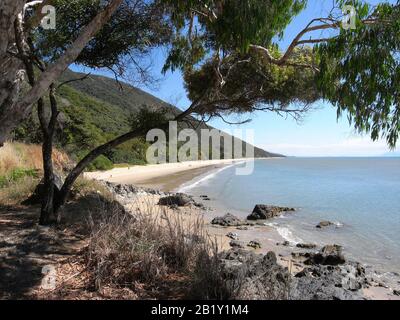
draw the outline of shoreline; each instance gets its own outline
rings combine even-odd
[[[203,180],[213,176],[223,170],[234,165],[250,159],[239,159],[231,160],[224,160],[198,161],[174,164],[168,164],[145,166],[146,167],[135,166],[127,168],[119,168],[104,172],[89,173],[88,177],[94,179],[107,181],[112,183],[125,184],[132,184],[138,187],[156,189],[166,192],[180,192],[190,194],[190,188]],[[253,240],[259,240],[263,248],[255,250],[256,253],[265,254],[271,251],[275,252],[278,259],[279,264],[291,270],[293,275],[301,271],[305,267],[292,258],[292,253],[302,252],[302,250],[293,246],[282,246],[282,242],[286,240],[273,226],[264,224],[257,224],[253,225],[246,230],[240,230],[236,227],[221,227],[210,224],[213,217],[222,216],[229,212],[229,208],[216,210],[212,208],[203,213],[205,227],[210,236],[217,240],[220,247],[221,251],[228,250],[232,247],[229,245],[230,239],[226,236],[229,232],[236,233],[239,237],[240,241],[247,243]],[[363,293],[366,298],[373,299],[396,300],[400,299],[390,294],[390,290],[380,286],[363,289]],[[195,201],[201,203],[206,206],[210,206],[210,202],[194,196]],[[154,201],[153,196],[145,197],[147,201]],[[136,200],[134,200],[127,203],[131,208]]]
[[[121,184],[132,184],[141,187],[158,189],[169,192],[173,191],[194,179],[214,169],[222,168],[231,165],[238,164],[245,161],[274,159],[272,158],[259,158],[255,159],[243,158],[238,159],[203,160],[174,163],[147,165],[137,165],[120,168],[116,168],[106,171],[88,172],[84,174],[85,178],[111,182]]]

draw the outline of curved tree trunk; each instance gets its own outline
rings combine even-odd
[[[56,199],[56,204],[54,208],[54,212],[57,213],[59,209],[66,201],[68,197],[72,187],[76,180],[82,173],[88,165],[98,157],[119,145],[130,140],[145,134],[145,130],[136,130],[120,136],[98,147],[93,150],[81,160],[69,174],[66,178],[60,192],[58,199]]]
[[[165,130],[168,129],[169,121],[158,125],[154,127],[135,130],[120,136],[98,147],[93,150],[81,160],[69,174],[66,178],[60,192],[60,196],[56,199],[56,203],[54,207],[54,213],[57,213],[61,206],[64,205],[68,197],[72,187],[76,180],[82,173],[88,165],[98,157],[123,143],[135,138],[145,135],[149,130],[156,128]],[[193,102],[190,107],[175,117],[172,121],[182,121],[194,111],[198,105],[202,98],[199,98]]]

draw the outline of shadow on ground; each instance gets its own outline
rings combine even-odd
[[[0,206],[0,299],[34,299],[36,291],[40,289],[41,283],[44,276],[42,272],[44,265],[55,265],[59,262],[78,253],[84,245],[85,233],[84,225],[94,201],[99,202],[99,198],[83,198],[64,206],[62,222],[58,227],[42,227],[37,224],[41,207],[27,207],[21,206],[11,207]]]

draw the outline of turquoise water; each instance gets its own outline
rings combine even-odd
[[[400,158],[285,158],[287,159],[256,160],[254,174],[247,176],[236,176],[234,166],[212,173],[183,190],[194,195],[208,194],[213,200],[211,204],[217,208],[216,215],[222,214],[221,210],[245,217],[251,212],[256,203],[297,207],[297,212],[269,221],[283,237],[292,242],[314,242],[322,245],[332,243],[342,244],[347,255],[357,260],[385,271],[400,272]],[[336,227],[319,230],[314,227],[321,220],[328,220],[336,223]]]

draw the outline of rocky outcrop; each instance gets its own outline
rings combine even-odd
[[[307,265],[335,265],[344,264],[346,261],[344,256],[342,253],[342,247],[338,245],[328,245],[324,247],[323,247],[320,252],[316,253],[310,253],[304,263]]]
[[[298,273],[292,283],[291,294],[291,299],[300,300],[359,300],[364,299],[361,290],[363,286],[367,284],[367,280],[365,276],[365,270],[359,263],[349,263],[341,266],[329,266],[317,265],[305,268],[304,270]]]
[[[194,203],[194,202],[193,198],[185,194],[181,193],[176,193],[178,194],[175,194],[160,198],[158,204],[164,206],[175,206],[182,207],[187,206]]]
[[[262,246],[260,241],[258,240],[254,240],[250,241],[247,245],[249,247],[256,249],[261,249]]]
[[[104,182],[105,186],[111,191],[113,192],[117,195],[128,199],[133,196],[143,194],[159,195],[164,196],[167,194],[159,190],[146,188],[137,187],[133,185],[127,184],[116,184],[108,182]]]
[[[231,239],[234,240],[238,240],[239,238],[238,234],[237,233],[229,232],[226,236]]]
[[[234,240],[230,241],[229,245],[234,248],[244,248],[245,246],[243,242],[238,240]]]
[[[222,283],[227,287],[231,294],[230,299],[243,299],[262,300],[271,299],[275,300],[280,299],[287,299],[288,290],[290,283],[290,276],[287,270],[278,264],[275,254],[272,251],[265,255],[260,255],[256,254],[252,251],[244,250],[239,248],[235,248],[220,254]]]
[[[229,213],[222,217],[218,217],[214,218],[211,222],[211,224],[215,225],[226,226],[224,227],[233,226],[242,226],[247,224],[246,222],[233,215]]]
[[[257,204],[254,209],[252,213],[246,218],[249,220],[264,220],[272,218],[279,216],[284,212],[292,212],[296,210],[294,208],[265,205]]]

